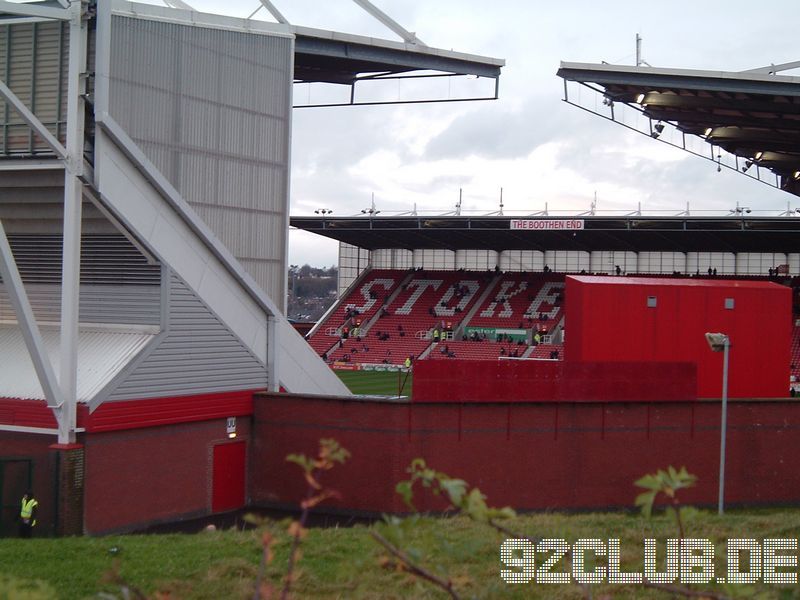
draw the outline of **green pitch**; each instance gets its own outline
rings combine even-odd
[[[403,390],[399,395],[411,396],[412,378],[411,373],[397,372],[353,371],[338,371],[334,371],[354,394],[371,395],[379,395],[398,396],[398,390]]]

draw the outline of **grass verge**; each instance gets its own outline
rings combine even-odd
[[[94,597],[101,591],[121,595],[119,585],[103,582],[104,576],[116,566],[120,577],[149,596],[189,599],[251,598],[261,553],[261,531],[228,530],[188,535],[143,535],[29,540],[7,539],[0,546],[0,598],[75,599]],[[303,544],[298,578],[294,586],[293,598],[441,598],[446,596],[399,568],[370,537],[366,525],[349,528],[311,529]],[[463,598],[546,598],[563,599],[587,597],[577,584],[550,585],[535,583],[508,585],[500,577],[499,547],[506,535],[462,517],[425,520],[410,531],[403,545],[432,571],[452,579]],[[676,536],[674,522],[664,515],[648,520],[636,514],[615,513],[559,514],[546,513],[522,516],[504,523],[514,531],[535,538],[563,538],[571,543],[580,538],[621,539],[623,571],[642,571],[644,537],[657,538],[662,571],[664,540]],[[710,539],[716,546],[717,574],[725,574],[725,541],[730,538],[798,538],[800,534],[800,510],[732,512],[722,517],[702,511],[691,516],[686,523],[690,537]],[[713,584],[695,587],[736,598],[800,598],[800,585],[750,584],[746,585]],[[285,522],[270,522],[266,526],[276,538],[275,558],[266,571],[270,582],[280,588],[290,542]],[[670,594],[637,585],[592,585],[592,598],[671,598]],[[570,569],[563,559],[554,570]],[[797,574],[797,565],[782,570]],[[536,554],[539,565],[547,556]]]

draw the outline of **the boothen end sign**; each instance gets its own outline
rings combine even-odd
[[[528,220],[510,220],[510,230],[580,230],[584,229],[584,219],[530,219]]]

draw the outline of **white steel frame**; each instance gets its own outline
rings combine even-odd
[[[49,406],[53,411],[58,424],[58,443],[63,444],[75,443],[77,394],[77,353],[79,322],[79,308],[81,213],[83,194],[84,163],[83,159],[85,71],[87,44],[86,5],[79,1],[58,0],[64,8],[44,7],[33,4],[20,4],[0,1],[0,13],[46,20],[55,19],[69,22],[69,51],[68,60],[66,145],[62,145],[23,102],[0,79],[0,95],[14,108],[33,131],[43,138],[62,162],[65,171],[63,239],[59,374],[57,379],[51,362],[44,349],[42,339],[1,221],[0,226],[0,271],[10,296],[32,361]]]

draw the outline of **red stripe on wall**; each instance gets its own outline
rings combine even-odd
[[[165,425],[230,417],[251,415],[253,410],[253,393],[258,390],[245,390],[202,395],[171,397],[153,399],[110,402],[104,403],[86,418],[83,425],[87,432],[102,432]]]
[[[56,428],[57,424],[52,411],[43,400],[28,400],[0,398],[0,424],[6,425],[45,428]]]

